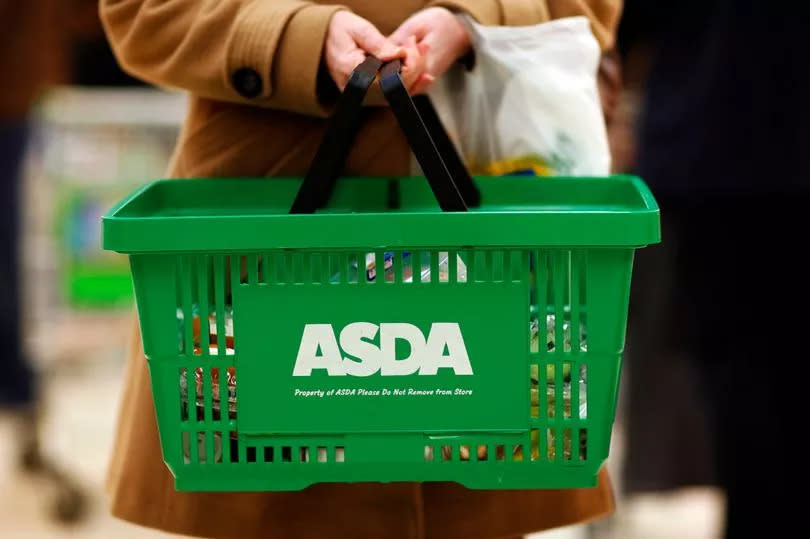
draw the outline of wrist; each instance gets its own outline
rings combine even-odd
[[[463,65],[465,69],[470,70],[474,67],[475,61],[475,56],[471,32],[467,17],[467,14],[459,11],[451,10],[452,13],[460,28],[460,31],[463,36],[460,47],[460,51],[457,58],[457,62]]]

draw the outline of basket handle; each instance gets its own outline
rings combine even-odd
[[[355,139],[364,115],[362,103],[382,64],[377,58],[369,56],[352,72],[346,87],[339,98],[336,109],[326,130],[310,167],[293,202],[290,213],[311,213],[326,204],[330,197],[337,177],[342,172],[351,146]]]
[[[443,211],[466,211],[468,206],[477,206],[480,202],[480,194],[445,130],[429,98],[425,96],[410,96],[401,79],[401,61],[397,59],[386,64],[382,69],[380,75],[380,85],[402,130],[422,169],[440,206]]]
[[[468,206],[477,206],[480,202],[480,194],[445,130],[430,100],[425,96],[410,97],[400,78],[401,60],[395,60],[384,65],[376,58],[368,57],[353,73],[342,95],[310,168],[299,190],[290,213],[312,213],[326,204],[333,190],[335,182],[342,171],[351,145],[355,139],[364,115],[362,107],[363,100],[381,65],[380,86],[396,118],[428,181],[442,211],[466,211]]]

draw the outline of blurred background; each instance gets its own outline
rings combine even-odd
[[[11,185],[15,140],[28,142],[19,152],[19,191],[3,190],[6,200],[19,196],[20,225],[13,229],[22,256],[18,272],[22,288],[22,356],[36,376],[36,404],[5,403],[0,410],[0,537],[52,538],[69,537],[169,537],[115,520],[108,516],[103,486],[121,391],[126,344],[133,320],[131,284],[126,259],[100,250],[100,214],[141,183],[164,174],[185,110],[185,96],[146,86],[120,72],[102,34],[95,0],[43,1],[40,12],[20,8],[29,2],[1,1],[0,31],[11,36],[4,24],[26,24],[29,29],[19,41],[4,42],[0,61],[5,73],[23,84],[21,97],[4,88],[3,167],[1,181]],[[640,407],[623,393],[614,433],[614,446],[610,460],[618,501],[618,513],[600,522],[537,535],[546,538],[719,538],[724,516],[724,496],[714,481],[703,434],[673,435],[679,453],[650,456],[634,451],[630,434],[643,437],[647,424],[628,429]],[[609,131],[616,172],[636,170],[637,130],[643,110],[645,83],[650,64],[649,48],[636,30],[646,25],[643,12],[627,10],[616,50],[606,58],[604,68],[613,75],[609,84]],[[700,428],[700,409],[670,422]],[[623,389],[631,387],[632,368],[624,371]],[[670,445],[673,439],[662,437],[657,444]],[[689,387],[689,373],[685,373],[682,387]],[[691,454],[686,465],[678,455]],[[21,393],[24,375],[19,374]]]

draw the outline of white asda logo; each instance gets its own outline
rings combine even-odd
[[[339,334],[340,348],[331,324],[307,324],[304,328],[292,376],[310,376],[314,369],[325,369],[329,376],[370,376],[379,372],[382,376],[429,375],[436,375],[440,368],[451,368],[456,375],[472,375],[473,371],[458,323],[433,323],[426,339],[419,327],[406,323],[388,323],[376,324],[365,322],[356,322],[347,325]],[[397,339],[407,340],[412,348],[409,357],[396,360],[395,347]],[[371,342],[379,332],[379,348]],[[343,353],[355,358],[343,357]]]

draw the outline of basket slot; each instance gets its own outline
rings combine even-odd
[[[543,356],[548,353],[549,347],[554,345],[548,342],[547,307],[551,297],[548,286],[548,278],[547,255],[542,251],[532,251],[529,255],[530,312],[530,323],[536,333],[536,338],[531,340],[532,345],[530,352],[539,354]]]
[[[575,461],[579,460],[579,448],[580,438],[579,436],[581,429],[575,428],[567,428],[567,435],[569,438],[568,445],[569,447],[567,455],[567,460]]]
[[[539,446],[539,430],[536,428],[532,428],[530,431],[530,460],[535,461],[539,460],[540,451]]]
[[[383,283],[387,282],[388,273],[386,270],[385,253],[382,249],[369,254],[373,255],[374,273],[374,277],[373,282],[378,283]]]
[[[578,448],[579,452],[578,457],[579,460],[583,461],[587,460],[587,449],[588,445],[587,428],[579,428],[579,439]]]
[[[429,251],[429,269],[430,271],[428,281],[430,283],[439,283],[439,253],[436,251]]]
[[[539,414],[540,406],[540,389],[542,381],[539,376],[539,366],[536,364],[531,364],[529,370],[530,377],[529,382],[530,410],[530,418],[537,419],[541,416]]]
[[[541,434],[547,429],[542,429],[538,429],[537,441],[538,443],[538,459],[543,455],[547,455],[549,445],[549,441],[547,437]]]
[[[226,279],[225,272],[225,257],[217,255],[213,259],[214,288],[215,306],[215,314],[216,336],[217,351],[219,356],[225,356],[227,352],[226,327],[225,300]]]
[[[452,459],[453,448],[449,445],[442,445],[441,447],[441,451],[442,461],[451,461]]]
[[[554,352],[558,354],[564,351],[565,347],[565,336],[564,332],[565,324],[565,315],[564,310],[567,272],[565,252],[557,252],[551,257],[553,266],[551,277],[553,285],[553,294],[549,299],[554,311]]]
[[[260,253],[257,257],[257,283],[262,284],[267,284],[267,276],[266,272],[267,262],[267,256]]]
[[[189,447],[189,459],[191,460],[191,464],[200,464],[200,444],[197,438],[197,433],[193,431],[188,433]]]
[[[351,269],[349,266],[348,256],[344,253],[330,255],[330,270],[331,274],[330,279],[333,284],[340,284],[348,282],[347,277],[350,273]]]
[[[516,444],[512,446],[512,461],[519,462],[523,462],[524,458],[523,444]]]
[[[546,397],[545,399],[541,399],[541,407],[546,409],[546,413],[544,417],[551,419],[557,417],[557,410],[556,403],[557,399],[556,372],[557,372],[556,365],[552,363],[545,364],[544,375],[541,383],[546,389],[545,393]]]
[[[175,284],[174,282],[177,328],[178,328],[177,337],[177,349],[178,355],[183,356],[186,354],[186,319],[181,287],[182,277],[182,262],[178,260],[174,268]]]
[[[189,418],[188,382],[187,372],[187,368],[179,368],[179,386],[180,408],[180,418],[181,422],[186,422]]]
[[[580,364],[571,361],[570,366],[570,402],[569,417],[576,419],[580,419]]]
[[[248,446],[245,448],[246,458],[246,462],[251,463],[257,463],[257,448],[253,446]]]
[[[192,461],[191,456],[190,432],[185,430],[181,432],[181,449],[184,463],[189,465]]]
[[[184,256],[179,259],[180,271],[178,286],[180,290],[182,312],[184,343],[183,351],[186,356],[194,356],[194,321],[192,301],[192,276],[190,260],[189,257]]]
[[[573,386],[578,385],[574,383],[575,377],[573,376],[574,372],[574,364],[571,362],[563,362],[563,379],[560,393],[563,401],[563,410],[562,417],[569,420],[572,416],[572,411],[575,406],[575,401],[573,398]]]
[[[588,404],[587,397],[587,386],[588,382],[587,377],[587,365],[583,363],[580,367],[578,390],[580,393],[579,398],[582,404],[583,405],[578,407],[578,417],[583,420],[587,419],[588,414],[587,413]]]
[[[581,302],[583,289],[582,288],[583,281],[582,268],[584,264],[584,253],[581,251],[574,251],[571,256],[570,281],[570,343],[571,349],[574,354],[578,354],[581,352],[582,338],[582,331],[583,327],[581,317],[583,311]]]
[[[234,382],[233,392],[234,406],[232,410],[229,401],[228,408],[228,413],[227,418],[230,420],[237,420],[238,402],[238,387],[236,375],[237,376],[236,367],[232,367]],[[228,385],[228,391],[230,391],[230,385]],[[230,398],[230,393],[227,397]]]
[[[198,419],[205,423],[212,421],[212,382],[210,374],[210,370],[201,366],[200,371],[202,386],[202,393],[201,397],[202,403],[202,413],[198,415]]]
[[[578,303],[581,307],[578,321],[580,325],[579,333],[586,336],[580,341],[579,349],[583,352],[587,352],[587,298],[586,294],[587,288],[587,257],[584,251],[580,254],[577,274],[579,279],[579,299]]]
[[[429,282],[430,275],[428,269],[429,271],[430,259],[429,251],[413,251],[412,256],[414,267],[413,283],[424,283]]]
[[[396,251],[392,253],[391,279],[389,279],[389,272],[386,270],[386,282],[391,282],[396,284],[404,282],[403,275],[403,251]]]
[[[313,253],[311,256],[312,261],[311,282],[324,285],[329,284],[330,280],[329,263],[329,255],[326,253]]]
[[[248,263],[247,256],[243,255],[241,256],[237,256],[234,260],[239,264],[237,270],[235,274],[238,278],[237,284],[249,284],[248,267]]]
[[[449,251],[440,251],[438,254],[439,263],[438,276],[438,282],[442,283],[446,283],[450,281],[449,274]],[[445,271],[441,270],[445,267]]]
[[[274,463],[274,447],[270,446],[265,446],[262,451],[263,463]]]
[[[556,439],[556,428],[547,428],[547,456],[549,461],[554,461],[556,456],[556,446],[557,448]]]
[[[415,253],[412,251],[407,251],[407,257],[406,255],[406,251],[402,251],[402,261],[401,282],[407,284],[412,284],[415,282],[414,277],[418,276],[419,270],[418,265],[414,264],[415,258]]]
[[[221,421],[221,411],[224,405],[227,409],[228,404],[227,383],[227,377],[220,377],[220,370],[217,366],[210,369],[211,390],[210,401],[208,394],[206,397],[206,406],[210,406],[211,412],[211,419],[214,421]],[[218,400],[218,406],[213,406],[213,400]],[[224,388],[222,384],[223,379],[225,383]],[[216,387],[216,392],[214,391],[214,387]],[[218,397],[215,399],[212,397]]]
[[[478,278],[477,270],[479,261],[477,259],[478,255],[478,251],[471,249],[467,252],[467,276],[468,282],[475,282]]]
[[[571,428],[563,428],[562,447],[562,452],[563,460],[571,460],[571,442],[572,444]]]
[[[505,461],[505,454],[506,450],[504,444],[497,444],[495,449],[496,459],[498,461]]]
[[[458,283],[458,259],[457,252],[450,250],[447,255],[448,279],[450,283]]]
[[[427,462],[433,462],[434,460],[434,447],[431,445],[426,445],[424,448],[424,460]]]
[[[240,445],[237,438],[237,433],[234,431],[229,431],[229,443],[224,444],[225,452],[225,462],[235,463],[239,462],[239,453],[238,446]]]
[[[214,431],[213,436],[213,442],[212,446],[214,455],[213,463],[223,463],[223,440],[221,431]]]
[[[554,414],[554,418],[559,419],[564,417],[565,392],[564,387],[564,365],[561,363],[555,365],[553,381],[554,391],[554,406],[555,410]]]

